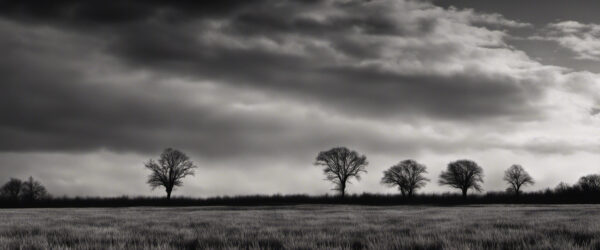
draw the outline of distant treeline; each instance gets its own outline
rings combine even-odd
[[[443,206],[477,204],[600,204],[600,192],[586,191],[573,187],[567,188],[561,187],[553,190],[549,189],[533,192],[523,192],[519,197],[505,192],[493,192],[471,195],[465,198],[460,194],[453,193],[433,194],[416,194],[411,197],[394,194],[376,194],[368,193],[347,195],[343,197],[335,195],[323,195],[319,196],[301,195],[258,195],[236,196],[223,196],[203,198],[173,197],[169,200],[157,197],[129,197],[125,196],[108,198],[92,197],[49,197],[38,200],[0,200],[0,207],[5,208],[28,207],[120,207],[141,206],[277,206],[311,204],[318,204],[375,205],[434,205]]]
[[[384,171],[381,183],[386,186],[398,188],[400,195],[375,194],[347,195],[346,189],[351,179],[360,180],[361,174],[366,174],[367,157],[345,147],[337,147],[319,153],[314,164],[323,168],[326,179],[334,184],[334,190],[339,192],[339,196],[277,195],[265,195],[201,198],[171,198],[171,194],[175,187],[182,186],[185,177],[193,174],[196,167],[186,154],[178,150],[170,148],[165,149],[157,161],[150,160],[143,165],[151,172],[146,182],[153,188],[164,188],[167,194],[166,199],[149,197],[83,198],[52,198],[41,183],[31,177],[25,181],[13,178],[0,188],[0,207],[100,207],[123,206],[163,206],[250,205],[254,206],[267,205],[328,204],[387,205],[420,204],[437,205],[502,203],[509,204],[561,204],[584,203],[600,203],[600,175],[594,174],[583,176],[572,186],[561,182],[555,189],[532,192],[522,192],[521,187],[528,185],[532,185],[536,182],[523,167],[517,164],[510,166],[504,173],[503,179],[508,186],[505,192],[490,192],[482,194],[482,185],[484,181],[483,168],[473,161],[465,159],[448,163],[447,168],[439,174],[438,184],[460,190],[462,195],[449,193],[441,194],[416,194],[417,190],[423,188],[431,180],[423,175],[428,172],[426,166],[412,159],[404,160]],[[481,193],[467,196],[468,190],[473,190]]]

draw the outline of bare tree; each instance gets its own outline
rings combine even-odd
[[[161,186],[164,187],[167,194],[167,199],[170,199],[171,193],[175,187],[183,185],[182,179],[189,175],[194,175],[194,168],[196,168],[192,161],[190,161],[188,156],[182,152],[171,148],[166,148],[160,156],[158,163],[151,159],[145,165],[146,168],[152,171],[148,178],[147,183],[154,189]]]
[[[447,170],[442,172],[440,175],[439,185],[447,185],[456,188],[460,189],[464,198],[466,198],[468,189],[473,189],[477,191],[482,191],[481,185],[483,182],[483,170],[478,164],[473,161],[469,160],[457,160],[459,161],[452,162],[447,165]]]
[[[42,199],[47,197],[48,196],[47,192],[45,188],[39,181],[35,180],[30,176],[27,181],[26,181],[22,183],[21,196],[23,200],[29,201],[33,201]]]
[[[401,192],[402,196],[412,197],[415,190],[424,187],[429,180],[429,179],[423,176],[424,173],[427,173],[426,166],[417,162],[413,160],[404,160],[397,164],[384,171],[384,175],[381,182],[390,186],[397,186]]]
[[[0,192],[2,196],[10,200],[18,200],[20,195],[23,183],[20,179],[12,178],[7,182],[7,183],[0,188]]]
[[[576,186],[581,190],[587,192],[600,192],[600,175],[596,174],[589,174],[591,175],[584,176],[580,178]]]
[[[503,179],[511,185],[510,191],[514,192],[517,197],[520,193],[520,188],[524,185],[531,185],[535,183],[532,177],[525,171],[521,165],[517,165],[515,164],[505,171],[504,177]]]
[[[342,198],[345,196],[345,190],[348,183],[352,183],[349,180],[353,177],[360,181],[360,172],[368,172],[364,169],[368,164],[366,156],[360,155],[355,151],[352,151],[345,147],[337,147],[329,150],[320,152],[316,158],[315,166],[324,166],[323,170],[327,180],[332,182],[337,186],[333,189],[339,191]]]

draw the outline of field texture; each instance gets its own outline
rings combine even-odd
[[[244,207],[116,208],[0,209],[0,249],[170,249],[403,249],[600,249],[600,206],[593,205],[537,206],[465,206],[447,207],[409,206],[387,207],[357,206],[310,206],[284,207]]]

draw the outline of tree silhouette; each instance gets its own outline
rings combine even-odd
[[[154,189],[163,185],[167,194],[167,200],[171,198],[171,193],[175,187],[183,185],[182,179],[189,175],[194,175],[194,168],[196,168],[192,161],[190,161],[188,156],[182,152],[171,148],[167,148],[163,152],[157,162],[151,159],[145,165],[146,168],[152,171],[148,178],[147,183]]]
[[[21,196],[23,200],[28,201],[33,201],[42,199],[47,197],[48,195],[46,190],[44,186],[40,185],[42,184],[36,180],[35,180],[30,176],[27,181],[26,181],[22,183]]]
[[[564,182],[560,182],[554,189],[554,192],[559,193],[564,193],[572,189],[568,184]]]
[[[452,162],[447,165],[447,170],[442,172],[440,175],[439,185],[447,185],[456,188],[460,189],[462,192],[463,198],[466,198],[468,189],[473,189],[477,191],[482,191],[481,184],[483,181],[483,169],[479,166],[474,161],[468,160],[457,160],[459,161]]]
[[[581,190],[585,192],[600,192],[600,175],[596,174],[589,174],[591,175],[584,176],[580,178],[577,184],[577,187]]]
[[[7,182],[7,183],[0,188],[0,192],[2,196],[10,200],[18,200],[20,195],[23,183],[20,179],[12,178]]]
[[[355,151],[352,151],[345,147],[337,147],[329,150],[320,152],[316,158],[315,166],[324,166],[323,170],[327,180],[332,182],[337,186],[333,189],[339,191],[342,198],[345,196],[345,190],[348,183],[352,183],[349,180],[353,177],[360,181],[360,172],[368,172],[364,169],[368,164],[366,156],[360,155]]]
[[[521,165],[517,165],[515,164],[505,171],[504,177],[503,179],[511,185],[509,189],[517,196],[520,194],[520,190],[521,186],[526,185],[531,185],[535,183],[532,177],[525,171]]]
[[[384,171],[384,175],[381,182],[390,186],[397,186],[401,192],[402,196],[412,197],[415,190],[424,187],[429,180],[429,179],[424,177],[422,174],[427,173],[426,166],[417,162],[413,160],[405,160],[397,164]]]

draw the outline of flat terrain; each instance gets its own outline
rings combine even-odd
[[[600,249],[600,205],[510,206],[502,205],[441,207],[421,206],[375,207],[369,206],[325,206],[307,205],[283,207],[183,207],[175,208],[159,207],[109,208],[10,209],[0,209],[0,249],[26,248],[81,249],[141,248],[146,249],[242,248],[275,249],[480,249]]]

